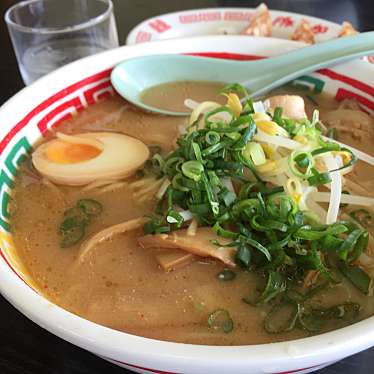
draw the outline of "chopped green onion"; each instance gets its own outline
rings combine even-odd
[[[215,330],[220,330],[225,333],[229,333],[234,329],[234,325],[233,320],[232,320],[228,311],[224,309],[217,309],[209,315],[208,320],[208,324],[209,328],[211,328]]]
[[[184,181],[183,176],[181,173],[177,173],[173,178],[172,181],[172,185],[175,189],[183,192],[187,192],[190,190],[189,188],[184,186]]]
[[[205,141],[206,139],[207,144],[212,145],[216,144],[220,142],[221,138],[218,132],[214,131],[208,131],[205,136]]]
[[[265,331],[271,334],[277,334],[292,331],[296,326],[299,316],[302,311],[302,306],[298,303],[287,301],[282,302],[274,305],[271,309],[266,316],[264,320],[264,327]],[[286,318],[283,317],[286,316]]]
[[[243,106],[242,115],[251,114],[255,112],[254,108],[254,104],[252,99],[250,98],[248,98],[245,102]],[[247,94],[246,96],[248,96]]]
[[[229,269],[224,269],[217,274],[217,278],[222,281],[231,281],[235,279],[236,277],[236,273]]]
[[[72,246],[79,242],[84,236],[85,234],[85,226],[81,225],[77,225],[79,226],[73,226],[68,229],[64,230],[62,230],[62,238],[60,242],[60,247],[63,248],[67,248]]]
[[[69,209],[64,212],[64,219],[60,226],[60,230],[68,230],[75,226],[82,226],[87,225],[90,221],[90,216],[86,214],[87,213],[80,208],[76,206],[74,207]]]
[[[244,245],[240,245],[236,253],[235,258],[236,263],[244,268],[248,268],[250,264],[251,260],[251,253],[248,247]]]
[[[240,235],[238,233],[228,230],[224,229],[220,226],[219,222],[216,222],[212,229],[218,236],[221,236],[225,238],[234,239],[238,239],[236,238]]]
[[[191,212],[198,216],[204,216],[210,213],[211,212],[211,208],[209,204],[207,203],[203,203],[201,204],[189,204],[188,207]]]
[[[206,173],[202,173],[202,180],[204,184],[207,195],[208,200],[211,206],[212,211],[214,215],[218,215],[219,211],[219,203],[211,186],[209,183],[208,179],[205,174]]]
[[[272,120],[278,124],[281,125],[282,121],[282,117],[283,109],[282,107],[275,107],[273,115]]]
[[[331,142],[329,142],[325,143],[325,146],[321,147],[316,149],[311,152],[312,156],[316,156],[322,154],[334,151],[339,151],[341,148],[339,144]]]
[[[312,313],[316,316],[321,319],[328,320],[334,320],[332,319],[339,320],[344,319],[350,322],[358,317],[361,308],[360,304],[352,302],[346,302],[346,303],[335,305],[331,307],[327,308],[313,308]]]
[[[255,182],[248,182],[244,184],[243,184],[239,192],[239,200],[243,200],[249,197],[249,193],[251,192],[253,188],[257,186],[257,183]]]
[[[368,247],[369,233],[353,221],[340,221],[330,225],[321,224],[315,212],[301,210],[294,196],[288,196],[281,185],[275,186],[269,182],[268,176],[261,177],[257,168],[267,161],[262,143],[256,140],[256,125],[253,119],[254,107],[252,100],[248,100],[239,115],[225,105],[212,109],[190,127],[188,132],[177,139],[178,148],[163,159],[159,154],[152,160],[156,164],[146,172],[167,178],[171,183],[154,211],[159,214],[144,225],[145,234],[154,234],[172,231],[182,227],[184,220],[180,211],[189,210],[198,221],[200,227],[210,227],[218,237],[211,242],[219,246],[236,248],[234,261],[246,271],[267,276],[266,284],[256,303],[273,305],[265,321],[265,328],[272,333],[300,328],[313,333],[331,327],[326,325],[329,320],[338,321],[340,313],[350,319],[354,314],[355,307],[341,304],[327,309],[313,309],[308,300],[320,289],[321,283],[314,287],[306,286],[306,293],[300,294],[299,285],[305,280],[306,272],[312,268],[318,275],[318,281],[325,279],[323,286],[337,283],[335,278],[336,258],[342,271],[358,288],[367,292],[369,285],[367,275],[360,269],[351,266]],[[328,153],[337,152],[345,164],[338,171],[352,166],[358,160],[353,153],[335,142],[326,141],[322,138],[318,111],[314,111],[312,120],[293,120],[282,117],[282,108],[276,108],[271,119],[288,132],[290,139],[297,137],[306,145],[290,152],[285,149],[277,150],[274,158],[287,157],[289,168],[299,181],[303,190],[308,185],[317,187],[331,182],[331,171],[321,171],[317,162]],[[372,224],[372,215],[364,210],[356,210],[351,213],[353,219],[364,226]],[[66,219],[61,226],[65,232],[91,217],[84,212],[83,218]],[[235,274],[226,268],[217,275],[218,279],[229,280]],[[241,90],[240,86],[225,87],[229,91]],[[284,171],[279,169],[279,177],[288,176],[288,170]],[[220,237],[226,238],[225,242],[220,244]],[[220,310],[219,315],[226,315],[226,311]],[[233,181],[233,187],[225,181]],[[279,185],[285,183],[279,178]]]
[[[97,216],[102,212],[103,208],[101,204],[97,201],[92,199],[81,199],[77,201],[77,202],[75,207],[69,209],[64,212],[64,218],[62,222],[59,227],[59,233],[61,237],[60,244],[61,248],[65,248],[70,247],[79,242],[84,237],[85,233],[85,229],[87,225],[91,222],[91,219]]]
[[[233,150],[243,150],[246,146],[248,142],[252,139],[256,132],[257,127],[251,116],[250,117],[250,122],[248,126],[246,128],[242,136],[233,146]]]
[[[369,239],[369,233],[365,231],[359,236],[359,237],[353,249],[349,254],[347,258],[348,262],[352,263],[357,260],[360,256],[366,249],[368,247]]]
[[[306,168],[309,166],[310,162],[310,160],[307,154],[305,153],[299,153],[294,159],[298,167],[302,168]]]
[[[298,229],[294,234],[295,238],[307,240],[317,240],[321,239],[327,235],[331,234],[333,235],[337,235],[345,232],[349,229],[343,224],[336,223],[336,224],[330,226],[323,230],[319,230],[318,226],[305,225]],[[322,226],[323,229],[326,226]]]
[[[326,136],[334,140],[338,140],[338,130],[335,128],[331,128],[327,130]]]
[[[262,147],[259,143],[253,142],[248,142],[246,146],[243,151],[243,156],[247,159],[251,158],[254,164],[254,165],[258,166],[264,164],[266,161],[266,157]]]
[[[211,117],[219,113],[225,112],[230,114],[233,119],[235,117],[234,114],[230,108],[226,106],[222,106],[217,108],[216,108],[209,112],[205,115],[205,126],[207,126],[208,127],[214,123],[210,121],[210,119]]]
[[[182,164],[182,171],[185,176],[197,182],[199,181],[204,170],[204,167],[200,162],[196,161],[187,161]]]
[[[194,142],[190,143],[192,144],[192,148],[193,148],[196,159],[196,160],[202,164],[204,164],[204,161],[203,161],[200,148],[198,144]]]
[[[251,227],[258,231],[267,232],[265,231],[273,230],[277,230],[283,232],[287,232],[289,227],[285,224],[281,222],[274,220],[266,219],[262,219],[260,215],[256,215],[252,217],[250,221]]]
[[[355,248],[361,235],[365,234],[365,231],[364,231],[360,229],[355,229],[347,236],[338,250],[338,256],[341,260],[346,261],[347,261],[349,255]],[[359,255],[363,251],[359,250],[359,254],[354,256],[355,258],[359,256]]]
[[[248,96],[248,92],[245,87],[237,83],[226,84],[221,90],[220,93],[232,93],[230,92],[241,94],[244,96]]]
[[[170,210],[166,218],[167,222],[173,224],[175,223],[176,224],[178,228],[183,224],[184,220],[182,216],[177,212],[173,210]]]
[[[152,218],[146,223],[145,224],[143,228],[144,234],[148,235],[151,234],[158,234],[165,233],[170,231],[170,227],[165,225],[165,223],[161,220],[163,219],[156,218]]]
[[[219,189],[223,187],[221,182],[214,170],[210,170],[206,173],[208,174],[209,181],[211,185],[214,189]]]
[[[205,157],[215,153],[224,148],[230,143],[233,142],[230,140],[228,141],[221,141],[206,148],[202,151],[202,156]]]
[[[316,186],[314,187],[331,183],[332,180],[329,172],[322,173],[318,173],[313,167],[312,171],[313,175],[308,178],[307,179],[310,186]]]
[[[227,171],[235,170],[239,170],[243,168],[242,164],[238,162],[234,162],[224,161],[220,159],[216,160],[214,160],[214,168],[218,169],[219,170],[229,170]]]
[[[288,158],[288,162],[291,172],[296,176],[303,179],[306,179],[312,176],[312,169],[315,163],[312,154],[309,152],[296,150],[292,152]],[[300,164],[305,165],[300,167]]]
[[[164,173],[170,176],[172,176],[181,171],[180,169],[179,171],[180,166],[183,164],[184,160],[182,157],[169,157],[165,162],[163,169]]]
[[[340,261],[338,264],[338,268],[347,279],[359,290],[363,293],[367,295],[369,292],[370,287],[371,283],[371,279],[367,273],[360,268],[355,266],[351,266],[344,263],[344,262]]]
[[[250,158],[248,159],[244,158],[244,157],[240,151],[237,151],[233,153],[233,156],[236,161],[240,162],[250,170],[256,179],[258,181],[262,181],[262,180],[257,171],[253,162]]]
[[[250,304],[257,305],[269,302],[272,299],[286,291],[287,286],[286,282],[283,277],[280,273],[273,271],[269,271],[268,277],[266,285],[259,298],[254,302],[252,302],[247,299],[242,300]]]
[[[89,216],[96,216],[100,214],[102,212],[103,208],[101,204],[97,201],[92,199],[81,199],[77,201],[77,206]]]
[[[157,153],[155,154],[154,154],[151,160],[151,164],[153,169],[157,174],[162,171],[165,164],[165,162],[161,155]]]
[[[252,115],[248,114],[247,115],[243,115],[231,122],[230,127],[236,129],[236,130],[238,133],[240,138],[240,133],[237,131],[240,131],[240,128],[244,125],[248,124],[253,123],[253,119]]]

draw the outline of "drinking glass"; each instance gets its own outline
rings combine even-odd
[[[24,83],[28,85],[40,77],[68,63],[80,58],[113,48],[118,46],[118,38],[111,0],[26,0],[13,6],[6,11],[5,18],[17,59],[19,67]]]

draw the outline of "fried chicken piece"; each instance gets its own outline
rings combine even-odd
[[[302,19],[297,26],[290,38],[291,40],[304,42],[310,44],[314,44],[315,42],[315,35],[309,21]]]
[[[249,25],[240,33],[244,35],[259,36],[271,36],[272,30],[272,20],[270,15],[269,10],[266,5],[263,3],[256,8],[256,10],[254,14],[250,20]]]
[[[342,27],[338,35],[338,37],[351,36],[357,34],[358,34],[358,32],[353,26],[350,22],[345,22],[347,21],[343,22]]]

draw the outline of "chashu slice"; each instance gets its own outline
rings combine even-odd
[[[148,235],[138,238],[138,242],[142,248],[148,248],[180,249],[201,257],[212,257],[217,259],[230,266],[235,266],[234,255],[236,251],[236,247],[228,247],[218,246],[212,243],[212,241],[216,240],[224,246],[232,241],[221,237],[218,237],[210,227],[197,228],[196,234],[193,236],[188,235],[186,229],[175,231],[168,234],[164,234]]]
[[[283,111],[283,117],[299,120],[297,119],[306,119],[307,117],[305,110],[305,105],[304,100],[301,96],[295,95],[276,95],[278,96],[273,96],[265,100],[265,105],[272,113],[276,107],[282,107]]]

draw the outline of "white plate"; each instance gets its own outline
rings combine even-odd
[[[130,45],[153,41],[186,37],[204,35],[213,35],[238,34],[248,25],[249,21],[255,10],[254,8],[208,8],[206,9],[198,9],[164,14],[145,20],[131,30],[127,38],[126,43]],[[342,25],[322,19],[296,13],[281,11],[269,10],[273,21],[273,27],[272,36],[277,38],[288,39],[301,19],[305,19],[310,22],[316,35],[316,42],[320,42],[337,37]]]

